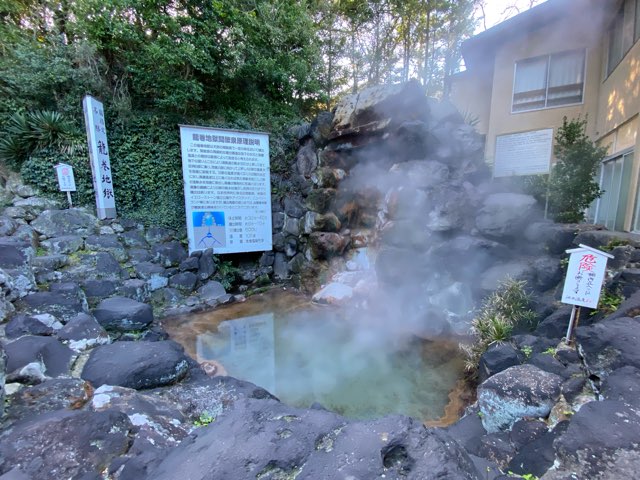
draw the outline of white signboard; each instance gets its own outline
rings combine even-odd
[[[229,253],[272,250],[271,196],[268,134],[262,133],[216,129],[204,127],[180,126],[187,231],[189,242],[189,252],[211,248],[217,253]]]
[[[570,256],[561,302],[568,304],[596,309],[597,307],[603,282],[608,258],[613,258],[613,256],[599,250],[583,245],[578,248],[566,251],[571,255]]]
[[[67,192],[76,191],[75,179],[74,177],[73,166],[66,164],[60,163],[54,166],[56,173],[60,191]]]
[[[549,173],[552,153],[553,137],[553,128],[498,136],[496,142],[494,173],[494,177],[519,176],[526,175],[545,174]]]
[[[94,189],[96,198],[97,214],[100,219],[116,217],[116,212],[114,192],[107,140],[105,120],[103,104],[87,94],[83,100],[83,104],[91,164]]]

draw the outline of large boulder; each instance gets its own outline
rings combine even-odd
[[[151,306],[125,297],[113,297],[104,300],[97,306],[93,313],[98,323],[106,329],[122,332],[141,330],[147,327],[153,320],[153,312]]]
[[[404,417],[390,417],[368,422],[351,422],[333,413],[319,409],[300,410],[271,400],[246,399],[237,402],[233,408],[199,431],[197,437],[184,440],[177,448],[173,449],[149,471],[148,477],[157,480],[181,478],[295,478],[299,480],[333,478],[338,471],[341,478],[402,478],[428,480],[445,478],[470,479],[482,478],[468,456],[457,443],[441,430],[427,430],[418,421]],[[247,419],[251,419],[251,428],[247,428]],[[197,456],[198,462],[191,461]]]
[[[356,94],[346,96],[337,105],[334,115],[330,139],[335,139],[341,136],[366,133],[376,133],[384,130],[392,124],[398,124],[404,120],[425,120],[428,116],[429,109],[428,102],[423,89],[418,82],[410,82],[401,84],[376,86],[368,88]]]
[[[30,225],[40,234],[48,238],[59,237],[67,235],[77,235],[86,236],[96,232],[98,225],[98,219],[94,216],[81,209],[74,208],[62,210],[46,210],[37,218]]]
[[[514,237],[521,234],[524,228],[532,222],[537,201],[530,195],[511,193],[497,193],[488,196],[484,201],[482,206],[476,218],[476,225],[479,231],[486,236],[498,238],[507,237]]]
[[[179,345],[171,341],[163,341],[155,342],[139,341],[137,342],[120,342],[95,348],[91,353],[89,358],[82,371],[81,378],[89,381],[96,387],[103,385],[114,385],[137,389],[153,388],[174,383],[183,378],[188,371],[188,360]]]
[[[59,410],[35,417],[5,432],[0,442],[0,475],[16,468],[15,474],[22,473],[32,480],[44,480],[68,478],[101,478],[103,472],[114,458],[126,453],[129,447],[133,426],[126,415],[115,411],[95,412],[65,410]]]
[[[508,429],[518,420],[527,417],[546,417],[559,397],[563,380],[557,375],[546,372],[532,365],[514,366],[492,376],[478,387],[478,401],[484,427],[490,433]]]

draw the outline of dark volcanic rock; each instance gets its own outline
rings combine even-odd
[[[560,394],[561,377],[544,371],[532,365],[513,366],[491,377],[478,387],[478,404],[483,415],[482,420],[485,429],[490,433],[510,428],[517,420],[527,417],[547,417]]]
[[[124,413],[109,411],[99,413],[80,411],[59,410],[41,415],[15,427],[4,434],[0,443],[0,473],[5,473],[16,466],[33,480],[46,480],[68,478],[81,479],[97,479],[114,458],[126,453],[129,448],[132,424]]]
[[[599,402],[591,402],[586,404],[573,416],[565,433],[555,441],[555,448],[562,468],[575,472],[578,478],[593,479],[597,478],[612,479],[633,478],[637,473],[637,468],[640,464],[640,453],[637,448],[640,443],[640,416],[637,411],[621,402],[612,400],[606,400]]]
[[[116,282],[112,280],[87,280],[82,286],[84,292],[87,297],[93,297],[104,298],[108,297],[112,295],[116,292]]]
[[[493,375],[515,365],[520,365],[524,359],[524,355],[520,352],[509,343],[499,343],[490,346],[481,357],[478,369],[479,381],[482,382]]]
[[[72,355],[72,351],[67,347],[63,345],[56,339],[51,337],[33,336],[24,336],[4,346],[7,357],[7,372],[11,372],[33,362],[42,362],[46,368],[45,372],[47,376],[53,377],[68,373]]]
[[[602,378],[606,377],[608,372],[629,364],[640,369],[640,321],[627,317],[609,319],[609,318],[590,326],[576,328],[576,340],[581,347],[589,370]]]
[[[148,246],[147,242],[144,236],[141,231],[135,230],[124,231],[120,236],[121,240],[127,247],[144,248]]]
[[[616,370],[607,377],[604,381],[601,388],[601,393],[604,398],[611,400],[618,400],[632,405],[636,407],[640,407],[640,369],[632,366],[625,366]]]
[[[183,272],[172,276],[169,280],[169,286],[176,288],[181,291],[187,293],[192,292],[196,286],[198,279],[195,273],[189,272]]]
[[[89,381],[96,387],[103,385],[114,385],[138,389],[152,388],[170,384],[180,380],[187,373],[188,365],[187,359],[179,345],[171,341],[149,342],[142,341],[138,342],[120,342],[95,348],[91,353],[89,359],[85,365],[81,375],[82,378]]]
[[[93,316],[82,313],[70,320],[63,328],[58,331],[57,335],[60,340],[67,341],[72,349],[76,351],[82,351],[94,346],[109,343],[110,339],[106,331],[96,320]]]
[[[11,400],[8,406],[5,422],[12,423],[17,421],[34,417],[43,413],[65,409],[78,409],[83,407],[86,402],[90,400],[94,390],[89,383],[79,379],[63,378],[47,379],[38,385],[23,388],[11,396]]]
[[[94,235],[88,236],[85,240],[85,247],[90,250],[103,251],[110,252],[119,262],[125,261],[127,258],[126,252],[123,246],[120,242],[116,234],[101,234],[99,235]]]
[[[65,235],[53,238],[43,241],[42,245],[54,254],[70,254],[76,252],[84,247],[84,241],[81,235]]]
[[[530,474],[537,476],[541,476],[553,465],[555,460],[554,441],[567,427],[568,423],[562,423],[552,431],[548,432],[546,430],[537,438],[523,446],[515,456],[511,460],[508,466],[508,470],[521,475]]]
[[[181,262],[187,258],[187,252],[180,242],[173,241],[165,243],[153,245],[152,250],[152,254],[157,262],[166,267],[178,266]]]
[[[475,455],[479,454],[480,444],[480,438],[486,435],[487,433],[483,425],[478,411],[475,409],[470,412],[454,424],[446,428],[446,431],[459,443],[464,447],[466,451]]]
[[[427,480],[444,478],[481,479],[468,455],[442,431],[425,429],[418,421],[404,417],[389,417],[369,422],[349,422],[340,416],[324,410],[302,410],[286,406],[272,400],[247,400],[241,401],[211,424],[199,430],[195,438],[185,440],[149,472],[148,478],[159,480],[181,478],[283,478],[312,479],[333,478],[337,471],[345,478],[402,478]],[[251,419],[251,427],[247,429],[247,419]],[[196,455],[199,461],[191,461]]]
[[[151,306],[125,297],[113,297],[102,301],[93,312],[94,316],[101,325],[108,330],[122,331],[123,332],[135,330],[140,330],[148,326],[153,320],[153,312]]]
[[[20,314],[13,317],[7,324],[5,328],[5,334],[8,339],[14,339],[24,335],[39,335],[48,336],[52,335],[56,332],[51,326],[44,323],[37,318],[22,314]]]

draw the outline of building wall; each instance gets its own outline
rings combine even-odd
[[[477,120],[477,124],[474,125],[477,131],[484,135],[488,134],[491,103],[491,97],[493,78],[493,63],[486,68],[479,71],[470,72],[468,71],[461,72],[452,77],[451,82],[451,100],[459,111],[470,119]]]
[[[638,192],[640,172],[640,137],[639,133],[640,125],[639,119],[640,105],[640,41],[637,41],[610,75],[604,79],[600,87],[598,102],[597,130],[596,135],[600,144],[608,147],[610,156],[613,156],[630,148],[634,148],[634,159],[631,171],[629,200],[626,207],[624,230],[632,230]],[[606,70],[606,54],[602,63],[603,75]]]
[[[577,25],[571,20],[559,21],[504,43],[497,51],[494,64],[495,72],[491,99],[490,116],[485,155],[486,159],[491,162],[495,153],[495,138],[499,135],[561,126],[564,116],[571,118],[588,115],[589,121],[587,126],[589,135],[595,135],[598,109],[598,95],[602,74],[602,57],[601,36],[595,35],[593,30],[583,25]],[[586,47],[586,70],[583,103],[575,106],[563,106],[532,111],[511,113],[515,65],[517,61],[542,55],[557,53]]]

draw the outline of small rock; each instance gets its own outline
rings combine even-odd
[[[68,342],[70,348],[78,353],[98,345],[103,345],[109,343],[110,339],[106,331],[96,320],[93,316],[87,314],[81,313],[69,321],[57,334],[60,340]]]
[[[33,336],[23,336],[12,342],[8,343],[5,347],[7,358],[7,371],[12,372],[25,366],[33,362],[42,362],[46,369],[45,371],[48,376],[53,377],[69,373],[70,362],[72,355],[72,351],[67,347],[63,345],[56,339],[51,337]]]
[[[125,297],[113,297],[102,301],[96,308],[93,313],[98,323],[108,330],[113,330],[123,332],[141,330],[148,326],[153,320],[153,314],[151,306]]]
[[[113,344],[96,347],[92,352],[80,376],[97,387],[104,385],[114,385],[137,389],[153,388],[171,384],[177,382],[188,372],[188,362],[180,346],[174,342],[170,341],[150,342],[141,341],[137,342],[118,342]]]

